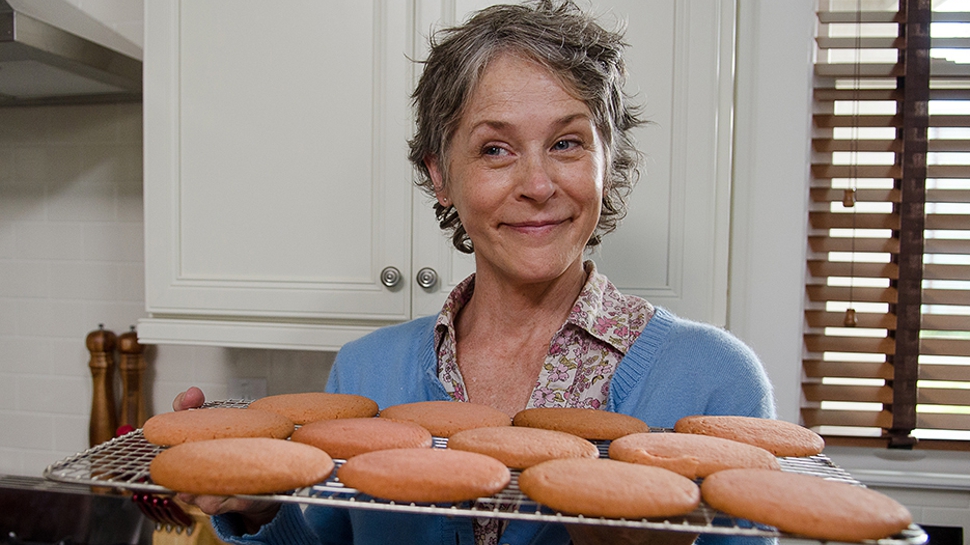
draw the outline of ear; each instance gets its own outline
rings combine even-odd
[[[440,205],[447,207],[452,204],[444,183],[443,175],[438,158],[436,155],[429,155],[424,158],[424,163],[428,171],[432,181],[436,197]]]

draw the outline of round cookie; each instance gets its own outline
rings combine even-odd
[[[289,437],[295,428],[293,422],[285,417],[271,412],[253,409],[214,407],[216,408],[193,409],[159,414],[148,419],[143,426],[143,433],[146,440],[155,445],[168,446],[195,441],[231,437],[263,437],[281,439]]]
[[[751,445],[717,437],[691,434],[665,433],[638,433],[624,436],[611,442],[609,449],[609,457],[617,460],[665,468],[691,479],[703,478],[717,471],[734,468],[755,468],[781,470],[780,465],[776,457],[765,449]]]
[[[715,473],[704,480],[701,486],[703,498],[709,505],[730,515],[773,526],[781,531],[821,540],[852,542],[885,538],[897,534],[908,527],[913,519],[906,508],[891,498],[868,488],[809,475],[754,469],[732,469]]]
[[[519,412],[513,418],[513,426],[519,426],[541,428],[570,433],[589,440],[612,440],[633,433],[648,432],[649,428],[646,423],[632,416],[601,410],[581,408],[531,408]]]
[[[497,460],[481,454],[456,450],[425,448],[412,448],[375,451],[358,455],[349,460],[338,469],[337,476],[346,485],[378,498],[400,502],[451,503],[465,501],[493,495],[507,486],[511,478],[510,472],[506,466]]]
[[[201,495],[261,494],[281,492],[312,485],[325,480],[333,470],[334,463],[328,454],[311,446],[284,440],[264,438],[224,438],[180,444],[160,452],[150,463],[150,474],[153,482],[175,491]]]
[[[568,433],[537,428],[503,426],[471,429],[456,433],[449,438],[447,448],[480,453],[493,457],[511,468],[523,469],[551,459],[578,457],[585,458],[596,458],[600,455],[597,447],[587,440]]]
[[[345,460],[366,452],[396,448],[430,448],[432,444],[432,435],[428,430],[414,423],[377,418],[342,418],[338,419],[316,421],[301,427],[293,433],[290,440],[312,445],[325,451],[333,457]]]
[[[381,410],[379,417],[416,423],[429,431],[435,437],[448,437],[462,430],[484,427],[510,426],[510,418],[503,412],[489,406],[474,403],[447,401],[425,401],[395,405]]]
[[[378,405],[373,400],[360,395],[317,392],[285,394],[264,397],[250,403],[249,408],[266,410],[280,414],[288,418],[298,425],[302,425],[319,420],[342,418],[371,417],[376,415],[378,411]]]
[[[700,504],[700,491],[692,480],[665,469],[605,459],[566,458],[544,462],[524,470],[519,477],[518,483],[522,492],[535,501],[561,512],[577,515],[632,519],[675,516],[690,513]]]
[[[682,418],[675,423],[674,430],[681,433],[690,433],[720,437],[753,445],[766,449],[776,456],[811,456],[821,453],[825,445],[823,438],[812,430],[786,421],[753,417],[710,415],[695,415]]]

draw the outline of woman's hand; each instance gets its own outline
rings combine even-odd
[[[682,532],[645,530],[574,524],[568,524],[567,528],[573,544],[578,545],[690,545],[697,539],[698,534]]]
[[[186,391],[179,393],[173,401],[173,410],[178,411],[201,407],[205,401],[204,393],[197,387],[188,387]]]
[[[279,507],[279,503],[269,502],[260,502],[224,496],[198,495],[180,493],[176,495],[180,501],[196,506],[206,514],[211,516],[230,513],[237,513],[245,534],[256,533],[262,525],[271,521],[277,514]],[[198,387],[190,387],[186,391],[179,393],[173,401],[173,410],[178,411],[202,407],[205,401],[204,393]]]

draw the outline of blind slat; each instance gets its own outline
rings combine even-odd
[[[897,298],[895,289],[891,288],[872,288],[856,287],[852,288],[851,293],[848,287],[828,286],[810,285],[806,287],[806,292],[810,300],[815,302],[834,301],[876,302],[887,303],[895,303]]]
[[[920,364],[919,375],[920,379],[930,380],[951,381],[966,381],[970,374],[970,365],[965,366],[961,365],[931,364]]]
[[[963,406],[970,407],[970,390],[966,390],[951,388],[920,388],[918,395],[919,403],[929,405],[938,405]]]
[[[899,63],[891,64],[879,64],[875,63],[858,65],[858,72],[856,66],[848,63],[842,64],[815,64],[815,74],[822,77],[855,77],[856,75],[866,78],[892,78],[904,76],[905,72],[903,65]]]
[[[898,142],[891,140],[855,140],[823,138],[816,138],[812,140],[813,148],[818,152],[855,151],[894,152],[900,151],[901,146]]]
[[[890,238],[855,238],[854,240],[848,237],[809,236],[809,243],[810,247],[813,252],[853,252],[866,253],[870,252],[881,253],[898,253],[899,249],[899,240]]]
[[[970,340],[963,339],[922,338],[920,346],[920,352],[925,355],[948,356],[964,356],[970,353]]]
[[[856,386],[813,384],[803,383],[802,390],[807,400],[819,402],[824,401],[848,401],[890,404],[893,397],[892,388],[887,386]]]
[[[897,11],[819,11],[817,15],[819,22],[824,24],[837,23],[886,23],[901,22],[905,20]]]
[[[891,339],[883,338],[855,337],[840,337],[806,334],[804,337],[807,349],[811,352],[827,352],[866,353],[891,355],[895,352],[894,344]]]
[[[840,426],[886,428],[892,425],[892,417],[889,411],[859,411],[827,410],[807,408],[803,408],[801,412],[806,426],[810,427],[825,426]]]
[[[886,362],[850,362],[815,360],[805,360],[803,366],[806,376],[814,378],[830,377],[849,378],[871,378],[891,380],[893,376],[893,366]]]
[[[889,214],[865,213],[845,213],[819,212],[809,213],[809,221],[812,228],[821,229],[841,228],[846,229],[850,228],[863,229],[899,229],[899,215]]]
[[[923,305],[970,305],[970,291],[966,290],[925,289],[924,288],[922,299]]]
[[[888,313],[877,313],[857,312],[856,316],[857,320],[856,328],[866,328],[895,329],[896,324],[895,315]],[[806,321],[809,326],[813,328],[834,327],[844,327],[844,312],[831,312],[806,310],[805,315]]]
[[[924,240],[924,254],[931,254],[967,255],[970,255],[970,240],[946,239],[931,239]]]
[[[856,263],[834,262],[810,260],[808,266],[811,275],[815,277],[857,277],[898,279],[898,266],[894,263]]]
[[[934,189],[927,189],[926,194],[926,202],[937,203],[970,203],[970,190]],[[965,215],[968,228],[970,228],[970,214]],[[962,168],[966,169],[970,174],[970,166],[963,166]]]
[[[825,114],[816,114],[813,118],[815,126],[821,128],[854,127],[900,127],[902,123],[901,117],[897,115],[859,115],[855,116],[847,115]]]
[[[970,416],[959,414],[947,414],[917,413],[917,427],[924,429],[955,430],[966,431],[970,431]]]
[[[968,327],[967,322],[970,321],[970,317],[962,315],[950,315],[930,314],[924,313],[922,316],[922,329],[933,331],[966,331]],[[966,376],[970,376],[970,367],[962,371]]]
[[[900,192],[896,189],[858,189],[855,193],[857,202],[899,202],[900,198]],[[844,189],[839,189],[823,188],[813,187],[810,191],[811,199],[815,202],[841,202],[844,195]],[[844,177],[849,177],[848,176],[821,176],[821,178]],[[829,165],[823,165],[829,168],[836,168]],[[815,164],[811,169],[815,172]],[[868,176],[871,177],[884,177],[882,176]]]

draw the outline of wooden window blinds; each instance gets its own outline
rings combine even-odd
[[[803,371],[801,412],[804,423],[823,434],[829,444],[956,449],[970,449],[970,12],[970,2],[958,0],[820,0],[817,25]]]

